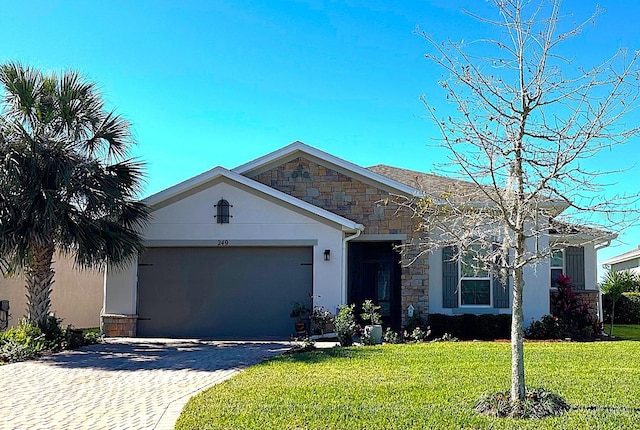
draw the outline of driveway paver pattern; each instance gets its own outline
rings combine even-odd
[[[286,342],[232,342],[160,339],[108,339],[105,343],[48,356],[38,360],[0,366],[0,417],[0,429],[109,429],[173,429],[183,407],[191,396],[234,375],[244,368],[287,350],[290,345]]]

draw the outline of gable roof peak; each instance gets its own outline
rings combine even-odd
[[[337,167],[352,174],[378,183],[396,191],[401,194],[412,195],[416,195],[421,194],[421,190],[387,176],[362,167],[309,145],[300,141],[296,141],[288,145],[249,162],[232,169],[233,172],[242,175],[246,175],[264,168],[292,158],[299,154],[304,155]]]
[[[219,178],[224,178],[232,183],[239,184],[256,191],[266,196],[270,196],[274,198],[281,204],[287,204],[301,209],[307,212],[334,223],[341,225],[344,231],[355,231],[364,229],[363,225],[322,208],[294,197],[256,181],[233,172],[222,167],[218,166],[197,176],[182,182],[150,196],[144,199],[143,202],[150,206],[153,211],[186,197],[197,191],[201,187],[214,181]]]

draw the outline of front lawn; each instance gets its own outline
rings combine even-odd
[[[278,357],[253,367],[191,399],[186,406],[177,424],[176,429],[328,429],[513,428],[531,429],[546,428],[623,428],[636,429],[640,420],[640,366],[637,360],[640,355],[640,343],[622,341],[589,343],[527,343],[525,347],[527,380],[530,387],[543,386],[563,396],[575,409],[561,417],[538,420],[510,420],[478,416],[473,406],[483,393],[508,389],[510,377],[510,343],[470,342],[340,348]]]
[[[613,333],[614,337],[625,340],[629,340],[640,341],[640,325],[628,325],[614,324]],[[611,326],[605,325],[605,330],[607,334]]]

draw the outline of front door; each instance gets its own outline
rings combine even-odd
[[[385,328],[390,327],[394,330],[399,330],[401,323],[400,284],[400,264],[399,255],[394,249],[395,242],[350,242],[349,247],[349,304],[356,304],[356,314],[361,312],[360,306],[364,301],[369,299],[379,306]]]

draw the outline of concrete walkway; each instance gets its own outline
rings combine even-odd
[[[111,339],[105,343],[46,357],[40,360],[0,366],[0,429],[35,429],[39,430],[58,429],[173,429],[183,407],[191,396],[234,375],[244,368],[288,349],[288,342],[223,342],[188,340],[148,339]]]

